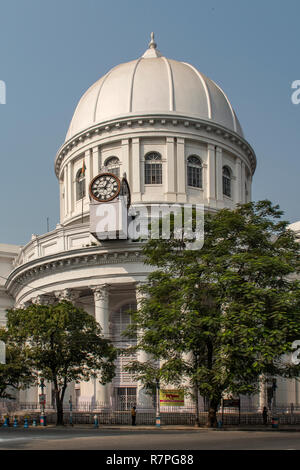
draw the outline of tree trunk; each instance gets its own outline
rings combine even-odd
[[[210,400],[208,415],[208,419],[207,424],[208,427],[217,427],[217,411],[219,403],[219,400],[215,399],[211,399],[213,400]]]
[[[63,400],[59,397],[60,398],[56,399],[57,416],[57,420],[56,425],[63,425]]]
[[[60,391],[57,382],[56,378],[54,381],[55,389],[56,404],[57,416],[57,420],[56,424],[57,426],[61,425],[62,426],[64,425],[63,418],[63,404],[65,392],[66,391],[67,383],[66,379],[64,379],[64,384]]]
[[[200,426],[199,415],[199,402],[198,393],[198,389],[196,386],[195,391],[195,397],[196,413],[195,426],[198,427]]]

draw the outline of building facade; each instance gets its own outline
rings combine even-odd
[[[41,235],[34,235],[25,247],[0,246],[0,267],[7,281],[0,281],[1,321],[4,322],[4,309],[13,305],[20,307],[33,303],[47,303],[57,299],[67,299],[82,307],[101,324],[104,336],[110,338],[118,346],[125,346],[126,342],[121,334],[130,321],[129,308],[135,309],[138,305],[137,286],[146,279],[150,269],[142,263],[141,243],[128,240],[109,240],[99,242],[90,232],[90,207],[89,184],[96,175],[106,171],[119,176],[126,175],[130,187],[132,203],[145,205],[167,203],[202,203],[206,209],[214,211],[225,207],[234,208],[236,204],[250,201],[252,179],[256,166],[255,152],[245,138],[237,117],[227,97],[220,87],[189,64],[165,58],[159,51],[152,35],[148,48],[141,58],[116,66],[89,88],[80,100],[72,118],[66,138],[55,158],[55,173],[59,183],[60,199],[60,220],[54,231]],[[116,398],[143,406],[147,405],[147,398],[142,389],[123,368],[128,358],[118,358],[116,377],[111,384],[104,386],[95,381],[70,386],[67,398],[70,394],[77,403],[97,402],[104,406],[111,406]],[[295,383],[283,383],[279,391],[278,401],[298,403],[300,398]],[[38,402],[38,390],[30,389],[19,394],[19,401]],[[260,406],[266,401],[267,392],[263,390],[253,401]],[[47,389],[47,402],[51,401],[51,385]]]

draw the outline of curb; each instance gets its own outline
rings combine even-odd
[[[85,431],[105,431],[132,431],[132,432],[140,430],[147,431],[155,431],[159,432],[170,431],[214,432],[224,432],[228,431],[241,432],[300,432],[300,427],[277,427],[279,428],[265,427],[260,428],[256,427],[230,427],[228,426],[220,428],[195,427],[193,426],[177,426],[167,425],[159,427],[150,425],[146,426],[140,425],[135,426],[125,425],[122,426],[118,425],[114,426],[108,425],[99,425],[99,428],[95,428],[90,423],[84,426],[80,425],[76,425],[70,426],[71,425],[57,426],[53,424],[50,424],[45,427],[41,426],[34,427],[30,426],[28,429],[36,431],[44,430],[45,432],[50,431],[65,431],[70,432],[78,430]],[[23,430],[22,426],[15,428],[12,426],[5,428],[1,426],[0,430],[10,430],[13,432],[17,430]],[[28,432],[27,429],[23,432]]]

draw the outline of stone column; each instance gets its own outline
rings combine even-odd
[[[72,169],[73,170],[71,161],[67,164],[68,170],[68,180],[67,184],[68,200],[68,216],[70,217],[72,213],[73,209],[73,196],[74,192],[73,181]]]
[[[93,168],[92,151],[93,150],[89,149],[85,151],[85,155],[84,159],[86,168],[85,181],[85,185],[86,189],[85,194],[85,199],[84,197],[85,202],[88,202],[89,200],[89,185],[92,178],[93,172]]]
[[[166,165],[167,169],[166,174],[166,184],[165,188],[166,196],[165,194],[166,201],[172,202],[176,202],[175,182],[176,178],[175,157],[175,145],[173,137],[166,137],[166,158],[167,160]]]
[[[208,144],[207,149],[207,181],[203,181],[206,189],[206,197],[209,205],[213,207],[215,207],[216,203],[216,171],[215,150],[215,146],[211,144]]]
[[[234,197],[235,203],[241,203],[242,201],[242,189],[243,191],[242,185],[241,170],[242,172],[241,166],[241,162],[240,158],[237,158],[235,164],[235,171],[236,175],[235,186],[235,192]]]
[[[63,219],[66,217],[67,217],[68,209],[68,202],[67,185],[67,168],[65,165],[63,172],[64,176],[63,180],[63,184],[64,202],[63,217],[60,218]]]
[[[133,180],[130,169],[129,149],[129,139],[122,139],[121,143],[122,147],[122,164],[120,174],[121,179],[123,175],[123,173],[126,173],[127,179],[131,187],[132,185],[132,180]]]
[[[145,389],[143,389],[143,384],[140,380],[137,383],[137,406],[146,409],[144,408],[149,408],[151,405],[151,398],[148,394],[147,396]],[[144,351],[138,351],[137,354],[137,360],[142,363],[147,362],[149,359],[149,355]],[[141,307],[141,303],[144,297],[144,295],[138,291],[136,291],[137,309],[137,310]],[[138,331],[138,339],[142,332],[142,331]],[[140,285],[138,283],[137,287]]]
[[[177,171],[177,201],[180,202],[186,202],[186,168],[185,155],[185,151],[184,147],[185,143],[183,138],[177,138],[177,163],[176,167]]]
[[[252,199],[252,177],[251,174],[248,180],[248,185],[249,183],[248,190],[248,198],[247,202],[250,202]]]
[[[99,148],[100,147],[96,146],[92,148],[92,159],[93,169],[91,169],[91,178],[98,175],[100,166],[99,161]]]
[[[69,166],[65,165],[64,170],[64,189],[65,205],[65,209],[64,218],[66,218],[68,217],[69,209],[69,197],[68,186],[69,182],[68,177],[68,167]]]
[[[107,340],[109,336],[109,298],[108,285],[104,284],[94,287],[90,287],[94,294],[95,312],[95,319],[100,325],[102,329],[102,334]],[[103,385],[99,383],[99,377],[95,381],[95,399],[98,404],[101,408],[109,406],[110,402],[111,388],[111,384]]]
[[[219,146],[216,149],[216,193],[217,201],[222,201],[223,203],[223,169],[222,154],[222,150]]]
[[[241,162],[241,202],[244,203],[246,202],[246,180],[245,167],[245,163],[243,162]]]
[[[133,179],[132,184],[132,192],[133,200],[140,200],[141,196],[141,181],[144,177],[145,176],[141,174],[140,155],[140,147],[139,138],[133,138],[132,141],[132,168],[134,168],[135,176]]]

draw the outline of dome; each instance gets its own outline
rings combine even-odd
[[[164,57],[158,50],[152,33],[150,45],[143,56],[135,60],[118,65],[102,77],[87,90],[79,102],[75,111],[66,136],[66,141],[89,127],[114,119],[144,115],[162,115],[181,116],[205,120],[219,124],[243,137],[243,132],[233,109],[226,95],[216,83],[201,73],[193,65]]]

